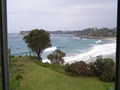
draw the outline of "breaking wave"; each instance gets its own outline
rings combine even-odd
[[[51,47],[46,49],[45,48],[44,52],[49,52],[54,51],[58,48],[56,47]]]
[[[74,56],[69,56],[64,58],[66,63],[71,63],[77,61],[82,61],[80,60],[84,61],[88,60],[92,57],[97,57],[99,55],[104,55],[102,56],[107,55],[114,53],[115,53],[116,49],[116,43],[111,43],[109,44],[97,45],[92,48],[92,49],[87,52],[86,52],[79,54],[78,54]]]
[[[97,43],[101,43],[103,41],[99,40],[97,41],[95,42]]]

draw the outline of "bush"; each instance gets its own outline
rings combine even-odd
[[[64,59],[63,58],[66,54],[60,50],[55,50],[53,53],[48,55],[47,57],[50,61],[52,64],[63,64],[64,63]]]
[[[16,56],[12,55],[10,56],[8,57],[10,58],[14,58]]]
[[[87,74],[90,76],[95,76],[94,71],[94,64],[95,63],[91,62],[87,64]]]
[[[22,57],[20,54],[19,57]]]
[[[102,56],[98,56],[95,62],[94,63],[94,74],[100,78],[102,80],[108,82],[113,82],[115,79],[115,63],[112,59],[108,58],[102,58]]]
[[[71,72],[75,75],[81,75],[79,76],[83,75],[81,76],[86,75],[84,76],[89,75],[89,69],[87,68],[87,64],[83,61],[77,61],[79,62],[75,62],[69,65],[68,63],[66,66],[67,68],[65,69],[69,72]]]
[[[65,66],[65,70],[68,72],[72,73],[72,75],[85,76],[95,76],[99,77],[100,80],[107,82],[111,82],[115,81],[115,63],[112,59],[108,58],[103,58],[102,56],[98,56],[95,62],[91,62],[88,64],[87,64],[83,61],[73,62],[75,63],[70,64],[66,64]]]
[[[16,76],[16,80],[19,80],[23,78],[23,75],[21,74],[17,74]]]

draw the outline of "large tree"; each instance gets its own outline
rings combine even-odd
[[[42,62],[42,60],[41,56],[44,50],[49,47],[51,46],[51,42],[49,33],[42,29],[38,30],[39,29],[35,29],[31,31],[28,35],[24,36],[23,41],[24,39],[25,43],[27,43],[28,48],[29,48],[34,52],[37,54],[38,58],[39,61]]]

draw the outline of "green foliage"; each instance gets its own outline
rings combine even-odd
[[[11,48],[8,48],[8,53],[9,59],[16,57],[15,56],[11,54]]]
[[[18,60],[14,58],[11,58],[9,61],[9,69],[10,83],[10,90],[14,90],[18,87],[20,86],[20,82],[23,78],[23,72],[24,74],[23,67],[25,65],[18,63]]]
[[[65,65],[66,67],[66,71],[70,72],[74,75],[75,75],[82,76],[80,75],[85,76],[96,76],[100,78],[100,80],[108,82],[113,82],[115,79],[115,63],[112,59],[108,58],[102,58],[102,56],[98,56],[95,62],[91,62],[87,64],[83,61],[81,61],[75,62],[71,64],[67,64]]]
[[[21,74],[17,74],[15,78],[17,79],[15,80],[19,80],[23,78],[23,75]]]
[[[114,88],[114,83],[109,83],[100,81],[100,80],[95,77],[81,77],[83,76],[77,77],[73,77],[68,75],[62,74],[64,73],[60,73],[57,71],[61,69],[58,68],[63,65],[53,64],[45,63],[41,63],[37,60],[34,60],[39,63],[36,64],[33,59],[32,61],[30,58],[26,57],[21,57],[20,59],[19,57],[16,63],[23,63],[23,64],[25,63],[23,70],[24,70],[24,76],[20,83],[19,87],[18,87],[14,90],[41,90],[39,89],[45,90],[49,90],[47,89],[52,90],[106,90],[110,88],[110,87]],[[42,65],[37,65],[39,64],[41,64]],[[55,70],[56,68],[57,72]],[[54,69],[51,69],[52,68]]]
[[[10,77],[10,90],[14,90],[20,86],[20,81],[19,80],[15,80],[17,79],[13,77]]]
[[[8,52],[9,58],[11,55],[11,50],[12,49],[8,48]]]
[[[95,77],[73,77],[68,75],[64,75],[66,74],[66,71],[64,70],[66,66],[57,64],[41,63],[36,59],[31,59],[28,57],[24,57],[18,58],[20,57],[16,57],[11,59],[9,64],[10,70],[10,90],[40,90],[41,87],[44,90],[50,89],[51,90],[88,90],[86,89],[93,90],[106,90],[112,88],[110,87],[114,88],[114,83],[103,82],[98,79]],[[21,77],[22,76],[24,77]]]
[[[55,50],[53,53],[48,55],[47,57],[51,62],[52,64],[56,64],[54,63],[59,64],[63,64],[64,63],[64,59],[63,58],[66,54],[60,50]]]
[[[35,59],[33,61],[37,64],[43,67],[49,68],[50,69],[54,71],[61,72],[59,73],[64,73],[64,75],[66,71],[65,71],[64,67],[65,68],[63,64],[63,66],[58,64],[52,64],[45,62],[47,63],[41,63]],[[68,73],[66,73],[66,74],[67,74]]]
[[[20,54],[19,57],[22,57]]]
[[[11,54],[10,58],[14,58],[16,56],[12,55]]]
[[[35,29],[31,31],[28,35],[24,36],[23,41],[24,39],[25,43],[27,43],[28,48],[32,49],[30,50],[36,53],[38,57],[38,59],[41,63],[42,62],[42,58],[41,57],[42,53],[44,50],[45,49],[51,46],[51,42],[49,33],[48,33],[44,30],[43,29],[37,30],[39,29]]]
[[[91,69],[89,67],[91,66],[89,66],[83,61],[79,61],[75,62],[71,64],[67,64],[66,66],[68,67],[65,69],[69,72],[72,72],[73,74],[73,75],[86,76],[91,75]]]
[[[37,59],[37,56],[29,56],[30,59]]]
[[[98,56],[95,62],[94,63],[94,71],[95,75],[96,75],[102,80],[108,82],[113,82],[115,79],[115,63],[112,59],[108,58],[102,58],[102,56]]]
[[[100,29],[96,28],[88,28],[80,31],[76,31],[73,33],[77,36],[82,36],[80,35],[85,36],[101,37],[101,36],[104,37],[115,37],[116,35],[116,28],[108,29],[110,28],[98,28]]]
[[[94,71],[94,62],[91,62],[87,64],[87,74],[91,76],[95,76]]]

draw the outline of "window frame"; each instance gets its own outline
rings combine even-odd
[[[117,39],[116,44],[116,75],[115,86],[115,90],[120,90],[120,0],[117,0],[117,4],[118,2],[117,7],[118,7],[117,10],[117,36],[116,41]]]
[[[7,35],[7,4],[6,0],[0,0],[0,48],[1,58],[0,56],[1,61],[1,65],[2,73],[1,71],[2,75],[2,89],[5,90],[9,90],[9,74],[8,67],[9,69],[8,64],[8,50]]]
[[[0,60],[1,58],[2,66],[2,77],[3,81],[2,79],[3,86],[3,90],[9,90],[9,72],[8,68],[9,70],[8,63],[8,49],[7,34],[7,7],[6,0],[0,0],[0,41],[1,55]],[[118,0],[117,0],[118,4],[117,17],[117,38],[116,45],[117,43],[116,54],[116,75],[115,86],[115,90],[120,90],[120,16],[119,18],[120,12],[120,1]]]

